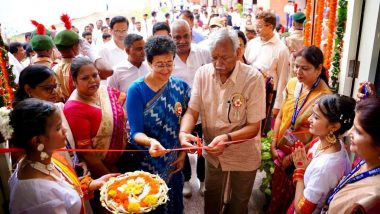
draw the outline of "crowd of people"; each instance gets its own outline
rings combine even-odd
[[[272,195],[267,213],[375,213],[380,207],[380,138],[379,134],[380,100],[376,96],[373,84],[366,82],[360,85],[357,100],[343,95],[333,94],[328,85],[327,71],[323,67],[324,53],[315,46],[303,46],[302,24],[306,16],[300,11],[293,15],[293,27],[289,29],[290,34],[283,38],[276,33],[276,15],[269,11],[250,11],[243,19],[237,9],[230,8],[229,13],[219,14],[213,9],[209,18],[206,11],[179,10],[174,19],[165,13],[166,21],[158,22],[153,11],[151,20],[146,13],[141,20],[119,16],[106,19],[106,27],[101,20],[86,26],[81,36],[74,29],[67,14],[60,17],[66,28],[52,36],[42,24],[37,23],[30,42],[30,49],[37,55],[29,54],[26,66],[22,64],[26,51],[21,43],[11,43],[9,47],[18,86],[9,122],[14,130],[11,145],[25,150],[9,182],[11,192],[9,209],[11,213],[86,213],[85,200],[89,200],[94,213],[108,212],[100,205],[98,189],[110,178],[129,171],[142,170],[159,175],[169,186],[169,201],[152,213],[184,213],[183,197],[191,197],[192,193],[190,184],[191,170],[188,153],[195,153],[194,145],[201,140],[203,151],[197,159],[197,175],[200,182],[200,192],[204,198],[204,213],[247,213],[254,182],[261,162],[261,137],[273,129],[271,152],[275,167],[271,184]],[[55,152],[61,147],[91,150],[118,150],[133,149],[146,151],[137,153],[121,152]],[[355,153],[356,160],[353,165],[348,153]],[[181,151],[171,151],[178,148],[186,149]]]

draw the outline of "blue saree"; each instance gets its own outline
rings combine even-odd
[[[161,89],[148,101],[143,101],[144,106],[143,115],[143,125],[144,133],[148,136],[154,138],[161,143],[161,145],[167,149],[180,148],[181,146],[179,142],[178,136],[180,125],[180,119],[186,110],[190,96],[190,87],[183,81],[173,77],[171,77],[166,85]],[[176,169],[170,166],[170,164],[175,161],[178,155],[178,152],[170,152],[163,156],[152,158],[148,152],[145,152],[140,163],[140,169],[154,174],[158,174],[162,179],[164,179],[170,189],[169,194],[169,199],[168,203],[160,207],[152,213],[183,213],[183,200],[182,191],[184,181],[182,171],[169,176],[170,172]],[[146,149],[146,147],[139,145],[133,141],[133,135],[136,133],[132,133],[132,137],[131,141],[137,149]],[[133,87],[137,90],[140,90],[144,87]],[[135,81],[141,84],[146,84],[142,81]],[[131,130],[133,130],[134,123],[133,125],[131,120]],[[140,99],[145,99],[141,95]]]

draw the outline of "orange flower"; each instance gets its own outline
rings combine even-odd
[[[314,25],[315,25],[314,38],[313,37],[314,41],[313,44],[318,47],[320,47],[321,43],[322,35],[322,25],[323,21],[324,5],[324,0],[318,0],[317,5],[316,17]]]
[[[329,9],[328,22],[328,30],[327,45],[325,50],[324,51],[324,59],[325,57],[324,66],[328,72],[329,68],[330,70],[331,63],[331,59],[332,53],[333,43],[335,28],[336,17],[337,7],[337,0],[329,0],[329,6],[328,4],[330,11]]]
[[[306,0],[306,9],[305,13],[306,19],[306,23],[304,27],[304,44],[305,46],[309,46],[311,43],[311,11],[312,7],[311,0]]]

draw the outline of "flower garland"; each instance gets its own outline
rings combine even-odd
[[[331,64],[331,57],[332,53],[333,41],[335,30],[336,15],[337,7],[337,0],[329,0],[329,5],[328,3],[329,8],[329,12],[327,24],[328,28],[327,44],[325,49],[324,52],[324,66],[326,69],[327,73],[330,68]]]
[[[0,133],[5,141],[9,140],[12,136],[13,132],[13,129],[10,124],[10,119],[9,115],[11,110],[5,107],[1,107],[0,110]],[[1,141],[0,143],[2,143]]]
[[[304,46],[310,46],[311,44],[311,17],[311,11],[312,7],[311,0],[306,0],[306,9],[305,13],[306,19],[304,29]]]
[[[318,0],[317,5],[316,18],[314,23],[315,27],[314,36],[313,40],[314,39],[313,43],[315,46],[320,48],[321,45],[322,33],[323,16],[324,10],[324,0]]]
[[[3,48],[4,46],[2,39],[0,35],[0,107],[4,106],[11,107],[14,95],[14,91],[16,87],[16,85],[14,81],[15,77],[13,73],[12,72],[12,67],[14,66],[9,65],[8,60],[8,56],[7,51]]]
[[[340,72],[340,66],[341,56],[343,48],[343,37],[345,32],[345,28],[347,17],[347,0],[339,0],[338,4],[339,6],[338,10],[337,11],[337,21],[336,26],[337,24],[336,31],[336,36],[334,44],[334,54],[332,58],[332,63],[331,63],[333,67],[331,71],[332,72],[331,81],[331,86],[334,91],[338,91],[339,85],[338,77]]]

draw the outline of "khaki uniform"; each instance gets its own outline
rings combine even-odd
[[[303,30],[293,30],[288,37],[285,38],[285,43],[286,45],[289,49],[290,53],[289,62],[290,66],[289,79],[293,77],[295,77],[294,64],[295,59],[293,55],[304,47],[304,43]]]

